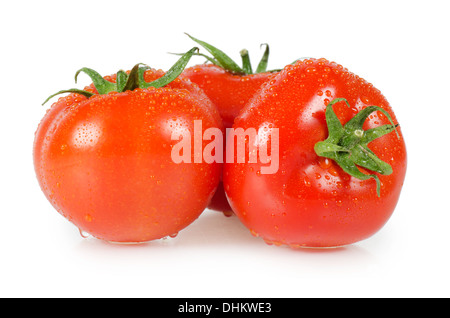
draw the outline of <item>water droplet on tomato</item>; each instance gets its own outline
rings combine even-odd
[[[233,216],[234,212],[233,214],[233,211],[224,211],[222,212],[225,217],[229,217]]]
[[[319,157],[319,165],[322,169],[326,170],[330,168],[332,164],[331,160],[327,158],[321,157]]]
[[[311,186],[311,182],[309,178],[307,177],[309,176],[305,176],[304,179],[305,186],[309,187]]]
[[[175,238],[178,234],[178,232],[174,233],[168,236],[171,238]]]
[[[369,98],[365,96],[361,96],[361,101],[366,104],[369,104],[370,102]]]
[[[80,228],[78,228],[80,235],[84,238],[86,238],[90,237],[90,234],[84,231]]]

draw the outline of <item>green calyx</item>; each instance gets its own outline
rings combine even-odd
[[[116,83],[105,80],[98,72],[89,68],[82,68],[75,73],[75,84],[77,81],[78,75],[82,72],[88,75],[91,79],[99,95],[104,95],[113,92],[123,92],[139,88],[144,89],[152,87],[156,88],[160,88],[165,86],[177,78],[183,71],[191,58],[199,49],[196,46],[181,56],[181,57],[162,77],[151,82],[146,82],[144,78],[144,74],[150,67],[141,63],[136,64],[131,70],[129,74],[122,70],[118,71],[116,75]],[[62,90],[48,97],[42,105],[46,103],[55,96],[65,93],[75,93],[80,94],[88,98],[97,94],[87,91],[74,88],[72,89]]]
[[[346,99],[342,98],[336,98],[329,103],[326,109],[326,120],[329,133],[328,138],[315,144],[314,149],[318,156],[329,158],[333,160],[347,173],[352,176],[361,180],[366,180],[371,178],[375,179],[377,186],[377,194],[380,198],[380,180],[376,174],[366,174],[360,171],[357,166],[359,166],[383,175],[388,175],[393,172],[392,167],[387,163],[378,158],[368,147],[368,143],[389,133],[395,131],[399,139],[400,137],[393,122],[390,115],[383,109],[377,106],[368,106],[359,112],[343,126],[342,125],[334,112],[332,107],[335,103],[343,101],[350,107]],[[362,129],[363,124],[370,114],[375,111],[380,111],[388,118],[391,123],[367,130]]]
[[[201,56],[205,58],[210,62],[232,73],[239,75],[245,75],[269,72],[276,72],[280,70],[267,70],[268,61],[269,55],[269,44],[261,44],[261,46],[265,46],[265,50],[255,72],[252,68],[248,51],[245,49],[241,50],[240,53],[242,61],[242,67],[235,62],[227,55],[222,51],[212,45],[198,39],[197,39],[186,33],[191,39],[200,45],[208,51],[213,57],[200,53],[196,53],[193,55]]]

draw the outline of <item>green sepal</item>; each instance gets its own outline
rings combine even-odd
[[[212,57],[209,56],[205,54],[196,52],[196,53],[193,54],[193,56],[199,56],[204,57],[207,61],[205,63],[209,61],[210,62],[213,64],[221,67],[220,63]],[[181,56],[185,54],[183,53],[173,53],[169,52],[169,54]]]
[[[262,44],[261,45],[261,46],[265,45],[266,47],[263,55],[257,67],[256,72],[257,73],[263,73],[267,71],[267,68],[269,56],[270,51],[269,49],[269,45],[266,43]]]
[[[240,51],[240,53],[242,60],[243,70],[245,73],[246,74],[253,74],[253,72],[251,64],[248,50],[244,49]]]
[[[360,171],[357,166],[359,166],[383,175],[388,175],[393,172],[392,167],[387,163],[378,158],[368,147],[368,143],[393,131],[397,133],[398,139],[400,137],[395,127],[399,126],[394,124],[390,115],[383,108],[376,106],[368,106],[359,112],[343,126],[337,117],[332,107],[335,103],[343,101],[350,107],[346,99],[342,98],[336,98],[327,105],[325,116],[329,134],[327,139],[319,142],[315,144],[314,149],[318,156],[329,158],[335,161],[344,171],[352,176],[361,180],[366,180],[371,178],[375,179],[377,186],[377,195],[380,196],[380,190],[381,184],[377,175],[373,174],[366,174]],[[368,116],[375,111],[379,111],[383,113],[391,123],[367,130],[363,130],[363,125]]]
[[[122,91],[119,92],[121,92],[130,90],[131,91],[135,89],[140,87],[139,82],[139,70],[141,63],[138,63],[133,67],[128,75],[127,81],[126,82],[124,86]]]
[[[116,81],[117,91],[119,92],[124,90],[126,84],[128,79],[128,75],[125,71],[121,70],[119,72],[118,70],[116,77]]]
[[[77,79],[80,72],[83,72],[89,76],[98,92],[98,94],[103,95],[113,91],[117,91],[117,85],[104,79],[99,73],[94,70],[85,67],[77,71],[75,75],[75,83],[77,83]]]
[[[191,58],[199,49],[196,46],[183,55],[165,74],[164,76],[149,83],[145,82],[142,77],[138,87],[142,88],[147,88],[152,87],[159,88],[164,86],[176,79],[183,71]]]
[[[118,71],[116,75],[116,83],[105,80],[98,72],[89,68],[82,68],[75,73],[75,82],[77,82],[78,76],[81,72],[86,73],[91,79],[99,95],[103,95],[112,92],[122,92],[139,88],[145,89],[150,87],[161,88],[173,81],[181,74],[191,58],[199,49],[194,47],[183,55],[162,77],[154,81],[147,83],[144,78],[144,74],[150,67],[141,63],[136,64],[132,69],[129,74],[122,70]],[[88,98],[96,94],[84,90],[74,89],[70,89],[68,90],[62,90],[48,97],[42,105],[49,101],[54,96],[65,93],[77,93],[85,96]]]
[[[88,98],[94,95],[94,93],[83,90],[77,89],[73,88],[75,89],[62,90],[48,97],[42,104],[43,105],[47,103],[50,99],[58,95],[66,93],[76,93],[84,96]]]
[[[200,45],[208,51],[214,58],[217,64],[223,68],[233,73],[240,74],[245,74],[244,70],[227,55],[222,51],[212,45],[198,39],[197,39],[186,33],[184,33],[188,36],[194,41]]]

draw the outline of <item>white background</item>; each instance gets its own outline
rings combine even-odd
[[[448,1],[234,1],[111,1],[8,1],[1,4],[0,19],[1,44],[0,75],[1,104],[0,245],[0,296],[5,297],[449,297],[450,270],[449,146],[450,82]],[[129,69],[138,61],[166,71],[178,58],[166,52],[184,52],[195,45],[183,32],[217,45],[238,61],[241,48],[248,48],[255,66],[262,53],[260,43],[269,43],[271,48],[270,68],[280,68],[299,57],[323,57],[337,62],[374,84],[389,100],[403,129],[408,151],[408,171],[401,198],[391,219],[378,233],[366,240],[345,248],[328,250],[297,250],[266,245],[261,239],[255,238],[241,225],[236,217],[227,218],[216,212],[208,211],[175,238],[134,246],[113,245],[91,238],[83,239],[76,228],[56,212],[46,200],[37,183],[32,163],[32,144],[36,127],[49,105],[40,106],[46,96],[61,89],[76,87],[81,88],[90,82],[86,76],[80,76],[78,86],[73,81],[74,72],[84,66],[94,68],[104,75],[111,74],[122,68]]]

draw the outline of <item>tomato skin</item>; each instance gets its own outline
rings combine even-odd
[[[225,128],[231,128],[235,119],[241,110],[255,94],[259,90],[263,83],[267,82],[275,74],[270,72],[242,75],[233,74],[218,66],[211,64],[198,65],[188,68],[183,72],[183,76],[189,79],[200,87],[216,106],[218,109]],[[226,198],[222,184],[220,184],[208,207],[208,208],[229,214],[232,210]]]
[[[347,174],[333,161],[316,155],[314,145],[328,136],[325,118],[326,105],[333,99],[339,97],[346,98],[351,107],[342,102],[335,104],[333,109],[343,125],[360,110],[368,105],[376,105],[386,110],[397,124],[394,113],[384,96],[369,83],[336,63],[321,59],[308,59],[288,66],[268,83],[264,85],[262,90],[242,111],[232,128],[256,128],[267,127],[279,129],[279,170],[273,174],[261,174],[262,163],[236,163],[238,159],[235,154],[235,163],[225,162],[223,180],[229,202],[235,213],[254,235],[261,237],[269,243],[289,245],[293,247],[335,247],[354,243],[372,236],[388,221],[398,201],[406,171],[406,150],[401,128],[397,127],[400,138],[393,132],[371,142],[368,147],[383,160],[391,165],[394,172],[390,175],[379,175],[381,182],[381,196],[377,197],[375,181],[371,179],[362,181]],[[378,112],[372,114],[364,124],[364,130],[390,123],[386,117]],[[270,149],[269,141],[262,139],[260,146],[264,144]]]
[[[184,70],[183,75],[199,86],[217,107],[221,116],[225,128],[231,128],[234,122],[234,118],[238,116],[240,111],[248,102],[259,89],[259,87],[275,74],[268,72],[255,74],[241,75],[233,74],[218,66],[211,64],[204,64],[191,67]]]
[[[43,118],[36,132],[34,147],[34,162],[37,178],[44,193],[56,210],[83,231],[103,240],[117,242],[144,242],[176,234],[196,219],[206,207],[216,188],[220,178],[221,168],[220,164],[194,163],[174,163],[171,157],[171,148],[179,140],[171,140],[171,133],[175,130],[186,136],[187,132],[194,136],[193,120],[202,120],[203,131],[210,127],[223,128],[217,110],[199,89],[186,80],[178,79],[165,87],[158,89],[151,88],[94,96],[88,99],[76,94],[71,94],[58,100]],[[148,82],[163,75],[162,71],[146,71],[146,78]]]

